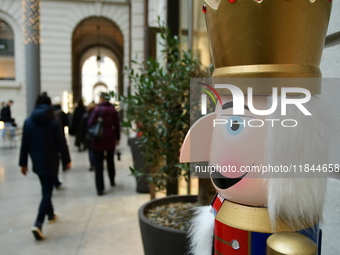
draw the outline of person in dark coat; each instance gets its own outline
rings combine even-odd
[[[62,128],[62,130],[64,134],[65,136],[65,133],[64,133],[65,127],[69,126],[69,123],[67,114],[63,111],[62,112],[61,102],[61,98],[58,96],[57,96],[53,98],[53,103],[52,107],[54,111],[54,116],[56,117],[60,124]],[[62,184],[61,180],[60,182],[58,175],[55,181],[54,186],[58,191],[61,188]],[[47,95],[46,91],[44,94]]]
[[[80,125],[83,114],[86,112],[86,107],[85,107],[82,99],[79,99],[77,103],[77,107],[75,108],[72,120],[71,135],[75,135],[76,139],[75,140],[75,146],[78,147],[78,151],[80,152],[83,150],[84,146],[84,145],[82,142],[80,135]]]
[[[94,169],[94,161],[93,150],[91,149],[91,145],[87,138],[86,138],[88,130],[87,123],[96,105],[94,102],[91,102],[86,109],[86,112],[83,114],[80,126],[80,140],[81,138],[83,145],[84,143],[84,149],[87,149],[88,151],[90,166],[89,171],[93,171]]]
[[[9,100],[7,104],[8,105],[3,106],[3,108],[1,110],[1,115],[0,113],[2,121],[7,122],[12,122],[13,120],[11,114],[11,108],[9,108],[13,105],[14,101],[13,100]]]
[[[46,215],[50,224],[53,223],[57,218],[52,205],[52,195],[53,187],[58,171],[60,158],[61,158],[63,169],[71,169],[71,161],[67,144],[59,121],[55,118],[53,109],[51,106],[51,99],[46,95],[40,95],[37,99],[35,108],[33,111],[31,116],[25,120],[23,128],[22,140],[20,152],[19,164],[22,174],[26,175],[28,171],[28,154],[33,162],[33,172],[38,175],[42,189],[42,198],[36,220],[31,230],[34,236],[37,240],[42,240],[44,237],[42,233],[42,228]]]
[[[2,97],[0,100],[0,120],[1,118],[1,111],[5,106],[5,101]]]
[[[106,152],[106,156],[108,169],[108,173],[111,185],[111,186],[115,186],[115,174],[114,155],[115,147],[119,144],[120,136],[120,129],[119,118],[114,106],[109,103],[110,96],[105,93],[101,93],[100,98],[100,103],[96,107],[93,112],[88,122],[88,128],[95,123],[100,116],[103,120],[103,125],[104,137],[98,141],[92,142],[91,147],[93,151],[94,155],[95,171],[95,180],[97,192],[99,196],[104,194],[104,188],[103,170],[104,152]]]
[[[65,127],[69,126],[69,122],[67,114],[63,111],[62,112],[61,101],[60,97],[57,96],[53,98],[53,103],[52,107],[54,111],[55,116],[59,121],[63,129],[63,133]]]
[[[11,131],[11,137],[13,138],[15,133],[14,129],[15,124],[14,124],[15,122],[11,115],[11,106],[12,106],[14,102],[13,100],[9,100],[6,106],[4,106],[1,110],[1,114],[0,112],[1,118],[1,122],[2,120],[7,128],[5,128],[3,129],[2,133],[2,137],[4,140],[6,133],[7,129],[10,129]]]

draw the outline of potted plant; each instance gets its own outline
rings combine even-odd
[[[152,187],[157,190],[166,190],[167,196],[177,194],[179,177],[189,177],[189,165],[179,163],[179,154],[182,143],[190,127],[190,78],[208,77],[209,72],[203,68],[198,59],[193,57],[191,51],[181,51],[178,37],[170,35],[169,29],[165,27],[159,22],[159,29],[160,35],[163,40],[164,54],[164,59],[160,61],[151,58],[145,63],[140,63],[138,70],[125,68],[134,89],[134,93],[120,98],[121,102],[125,105],[125,120],[122,127],[133,129],[140,134],[138,141],[146,166],[150,171],[146,174],[135,168],[130,169],[137,176],[145,175]],[[157,206],[164,206],[169,208],[168,203],[176,204],[180,201],[189,202],[197,202],[197,196],[174,196],[154,200],[142,206],[139,211],[140,224],[145,254],[149,255],[158,254],[184,254],[186,250],[186,230],[174,229],[158,225],[145,216],[149,211]],[[207,184],[212,187],[209,180]]]
[[[188,168],[178,163],[179,152],[181,145],[190,126],[189,105],[189,100],[190,78],[206,77],[208,73],[202,67],[199,61],[193,57],[190,51],[180,51],[179,42],[178,38],[170,36],[169,29],[160,24],[159,29],[161,37],[164,41],[164,60],[160,61],[151,58],[145,63],[141,63],[138,70],[132,69],[125,69],[134,88],[135,93],[121,98],[121,102],[126,106],[123,127],[133,129],[141,134],[138,142],[142,149],[143,155],[146,163],[152,170],[147,179],[159,190],[167,190],[167,195],[177,194],[177,183],[179,176],[188,175]],[[138,169],[134,169],[133,173],[137,175],[141,174]],[[163,62],[167,63],[164,69]]]

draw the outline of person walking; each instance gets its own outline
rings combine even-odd
[[[94,102],[92,102],[87,106],[86,111],[83,115],[81,120],[79,134],[83,144],[84,144],[84,149],[87,149],[88,151],[90,166],[89,171],[93,171],[94,169],[94,161],[93,150],[92,150],[90,142],[87,139],[87,134],[88,130],[87,123],[96,105]]]
[[[14,138],[15,134],[15,122],[11,115],[11,106],[12,106],[14,102],[13,100],[9,100],[7,104],[1,110],[1,121],[3,121],[5,126],[2,132],[2,138],[5,139],[6,131],[9,130],[11,131],[11,138]]]
[[[82,99],[79,99],[77,103],[77,107],[75,108],[72,120],[71,135],[75,135],[75,146],[78,147],[78,151],[80,152],[85,149],[84,148],[85,145],[82,142],[80,135],[80,125],[83,114],[86,112],[86,107],[85,107]]]
[[[91,147],[93,151],[94,160],[95,168],[95,182],[98,196],[104,195],[104,188],[105,190],[103,172],[104,153],[106,152],[107,165],[108,169],[108,174],[110,181],[111,186],[115,186],[115,176],[114,153],[116,145],[119,145],[120,135],[120,129],[119,118],[114,106],[109,103],[110,97],[107,93],[100,93],[100,103],[96,107],[93,112],[88,122],[88,127],[96,123],[98,117],[101,117],[103,121],[103,137],[101,140],[92,142]]]
[[[53,98],[52,103],[53,103],[52,107],[54,111],[54,116],[56,117],[60,124],[62,128],[63,133],[65,136],[65,127],[69,126],[69,123],[67,114],[63,111],[62,112],[61,102],[61,98],[58,96],[57,96]],[[54,186],[57,190],[61,189],[62,183],[61,179],[60,181],[58,174],[57,176],[54,185]],[[42,94],[47,95],[46,91]]]
[[[5,100],[2,98],[0,98],[0,120],[1,118],[1,111],[5,106]]]
[[[57,218],[52,203],[52,198],[53,186],[58,173],[60,157],[64,169],[66,170],[71,168],[71,161],[67,143],[60,124],[54,115],[54,111],[51,105],[51,99],[46,95],[41,95],[37,98],[35,108],[30,117],[25,120],[23,128],[22,140],[20,152],[19,165],[21,168],[21,173],[26,176],[28,171],[28,154],[33,162],[33,172],[37,174],[39,178],[42,190],[42,200],[41,200],[36,220],[31,230],[36,240],[42,240],[44,237],[42,232],[42,228],[46,215],[49,223],[54,223]]]
[[[69,123],[67,114],[63,111],[62,112],[61,102],[61,98],[58,96],[57,96],[53,98],[53,103],[52,107],[54,111],[55,116],[59,121],[62,127],[64,133],[64,128],[69,126]]]

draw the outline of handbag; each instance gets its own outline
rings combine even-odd
[[[97,119],[96,123],[95,123],[89,127],[86,137],[87,139],[88,140],[92,142],[101,140],[102,139],[104,135],[103,126],[103,122],[101,108],[100,109],[100,114],[98,118]]]

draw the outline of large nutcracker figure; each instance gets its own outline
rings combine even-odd
[[[196,255],[213,255],[315,254],[321,254],[321,233],[318,222],[322,219],[323,204],[326,185],[326,179],[308,175],[305,168],[320,166],[328,162],[328,147],[330,136],[330,121],[321,101],[317,95],[321,93],[321,73],[319,67],[331,9],[331,0],[206,0],[203,9],[205,15],[215,70],[213,74],[213,85],[220,97],[215,112],[201,118],[191,128],[183,144],[180,158],[181,162],[209,161],[209,165],[216,168],[209,174],[217,193],[211,205],[199,209],[193,223],[190,235],[192,252]],[[233,86],[225,87],[218,78],[227,78]],[[270,167],[278,169],[274,176],[266,173]],[[239,99],[235,100],[237,93],[243,95],[241,109]],[[287,106],[288,99],[296,99],[298,103]],[[216,171],[219,166],[222,170],[224,165],[226,171]],[[296,125],[287,125],[292,119]],[[267,169],[258,172],[250,169]],[[240,114],[235,114],[236,105]],[[301,91],[309,92],[301,96]],[[234,166],[238,171],[230,171]],[[295,174],[287,175],[287,171]]]

